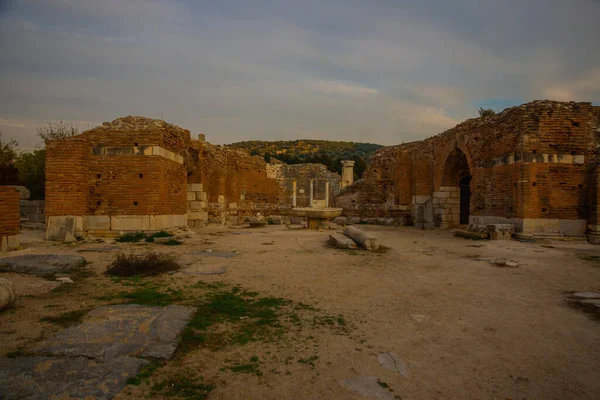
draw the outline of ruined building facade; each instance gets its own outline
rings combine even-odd
[[[160,120],[128,116],[102,125],[78,135],[61,140],[47,142],[46,177],[46,206],[47,240],[64,240],[67,236],[102,235],[131,231],[157,231],[180,226],[198,226],[208,222],[236,224],[242,222],[247,216],[285,214],[288,209],[295,206],[307,206],[310,199],[314,205],[322,206],[336,196],[340,189],[340,176],[330,172],[321,164],[282,165],[266,163],[261,157],[253,156],[244,151],[206,143],[203,138],[192,139],[189,131]],[[312,197],[309,196],[309,187],[313,188]]]
[[[522,236],[583,236],[587,231],[592,242],[600,232],[599,212],[600,180],[597,149],[600,133],[600,108],[587,103],[536,101],[520,106],[507,109],[495,116],[468,120],[438,135],[422,141],[383,148],[374,153],[371,164],[361,180],[344,190],[336,199],[336,206],[344,208],[344,214],[348,216],[396,218],[405,223],[425,228],[449,228],[461,225],[481,225],[497,223],[511,223]]]

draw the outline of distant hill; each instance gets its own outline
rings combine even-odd
[[[355,160],[355,172],[356,178],[360,178],[366,167],[372,155],[375,151],[384,146],[370,143],[349,142],[318,140],[295,140],[293,141],[248,141],[233,143],[227,146],[232,148],[248,150],[251,154],[263,156],[267,162],[273,157],[288,164],[309,163],[321,163],[326,165],[330,171],[341,173],[341,160]]]

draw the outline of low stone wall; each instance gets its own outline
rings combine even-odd
[[[51,216],[47,218],[46,235],[46,240],[60,241],[69,240],[70,237],[101,236],[114,236],[122,233],[131,232],[154,232],[173,228],[186,226],[187,216],[185,215],[120,215],[114,216],[100,215],[78,216]]]
[[[0,252],[12,250],[20,247],[20,217],[19,210],[20,194],[16,187],[12,186],[0,186]]]
[[[22,221],[36,223],[45,223],[45,200],[20,200],[20,214]]]

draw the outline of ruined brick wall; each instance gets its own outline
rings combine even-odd
[[[472,175],[470,209],[471,216],[529,219],[586,220],[594,206],[590,201],[589,164],[593,158],[596,144],[597,108],[588,103],[536,101],[508,109],[494,117],[470,119],[443,133],[425,140],[378,150],[362,182],[341,194],[335,201],[345,208],[345,214],[367,214],[378,217],[402,206],[408,207],[414,223],[425,207],[431,207],[436,215],[431,224],[448,227],[457,225],[458,200],[445,203],[441,198],[450,197],[457,189],[461,174],[466,174],[464,166],[468,164],[468,174]],[[351,207],[350,200],[370,205],[368,210],[363,206]],[[458,152],[464,158],[458,161],[449,156]],[[392,172],[385,170],[388,165]]]
[[[189,189],[194,185],[201,191],[188,191],[189,207],[195,221],[202,217],[204,212],[211,222],[222,223],[241,223],[247,216],[285,214],[293,205],[293,181],[296,180],[296,196],[297,206],[308,206],[310,179],[315,180],[313,197],[317,200],[325,200],[325,181],[329,182],[329,192],[330,204],[334,203],[333,198],[339,191],[340,175],[327,171],[326,166],[319,164],[310,164],[288,165],[275,161],[271,164],[267,163],[259,156],[251,156],[247,151],[219,146],[200,141],[192,141],[191,148],[192,158],[196,162],[188,174]]]
[[[18,237],[20,232],[20,194],[16,187],[12,186],[0,186],[0,251],[12,250],[20,245]]]
[[[95,128],[75,137],[47,143],[46,192],[46,212],[47,216],[70,215],[142,215],[185,214],[186,188],[187,181],[185,169],[182,161],[189,142],[189,132],[157,120],[138,117],[125,117]],[[173,153],[181,158],[178,163],[174,158]]]

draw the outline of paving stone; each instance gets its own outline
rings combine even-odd
[[[128,379],[135,376],[148,361],[130,357],[120,357],[109,359],[90,360],[84,357],[62,358],[38,357],[21,357],[13,359],[5,358],[0,359],[0,399],[6,400],[17,399],[43,399],[72,398],[111,399],[125,387]]]
[[[392,352],[386,352],[378,354],[378,360],[383,367],[389,370],[397,373],[404,377],[408,377],[408,371],[406,365],[402,359],[396,354]]]
[[[84,257],[77,255],[34,254],[0,258],[0,271],[7,271],[45,276],[51,275],[62,272],[67,272],[83,266],[86,262]]]
[[[585,299],[600,299],[600,293],[596,292],[578,292],[572,294],[571,297]]]
[[[395,398],[394,394],[388,389],[384,388],[379,384],[379,380],[377,377],[369,376],[357,376],[352,378],[341,380],[338,383],[343,387],[359,395],[380,400],[394,400]]]
[[[175,351],[180,333],[186,325],[194,308],[175,305],[164,307],[154,307],[134,304],[126,305],[104,306],[91,311],[84,319],[84,323],[63,330],[53,337],[42,342],[33,350],[37,353],[46,355],[83,356],[95,358],[113,358],[125,356],[136,356],[160,359],[170,359]]]

